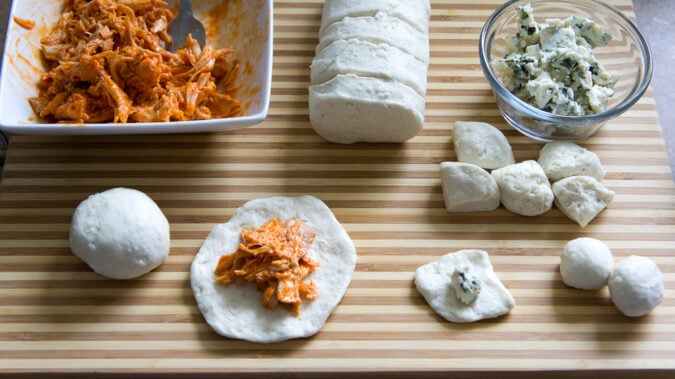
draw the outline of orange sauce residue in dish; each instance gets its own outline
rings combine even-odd
[[[235,252],[221,256],[215,270],[216,282],[225,285],[246,281],[254,283],[263,296],[261,302],[264,308],[272,309],[278,304],[284,304],[289,306],[296,316],[300,315],[301,296],[308,300],[315,300],[318,296],[317,288],[314,281],[302,281],[320,265],[308,256],[308,250],[317,234],[302,221],[292,220],[280,222],[278,218],[273,218],[259,228],[242,229],[241,234],[242,241]]]
[[[14,16],[13,19],[14,22],[25,29],[30,30],[34,28],[35,26],[35,22],[31,20],[26,19]]]

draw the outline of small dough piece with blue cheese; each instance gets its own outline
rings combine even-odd
[[[419,267],[416,271],[414,280],[416,288],[433,310],[442,317],[450,322],[465,323],[498,317],[508,313],[515,307],[516,303],[512,295],[496,275],[490,261],[488,253],[482,250],[466,249],[444,255],[438,260]]]
[[[553,182],[560,179],[571,176],[580,175],[590,176],[600,181],[605,175],[605,171],[597,154],[575,143],[567,141],[552,141],[544,145],[540,152],[537,160],[544,170],[548,178]]]
[[[517,8],[518,22],[518,31],[516,35],[506,40],[507,52],[504,58],[493,60],[492,66],[497,75],[511,93],[542,110],[556,114],[570,116],[592,114],[604,112],[610,97],[614,94],[613,88],[619,77],[608,72],[594,54],[593,48],[606,46],[612,37],[590,18],[571,16],[565,19],[547,19],[545,23],[537,23],[534,19],[532,7],[528,4]]]
[[[557,208],[565,215],[572,220],[579,224],[582,228],[588,225],[600,212],[604,210],[613,199],[615,194],[594,178],[589,176],[577,175],[558,180],[553,184],[552,188],[555,198],[554,202]]]
[[[489,123],[469,121],[458,121],[454,123],[453,132],[453,143],[458,162],[473,164],[488,170],[500,168],[516,162],[510,144],[502,132],[497,128]]]
[[[500,194],[498,185],[487,171],[479,166],[467,163],[457,162],[442,162],[440,165],[440,172],[443,197],[447,212],[462,212],[491,211],[499,207],[500,201]]]

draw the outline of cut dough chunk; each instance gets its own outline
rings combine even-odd
[[[608,189],[594,178],[587,176],[572,176],[557,181],[553,184],[552,188],[555,198],[556,207],[565,215],[572,220],[578,223],[581,227],[585,227],[592,220],[613,200],[615,193]]]
[[[448,321],[460,323],[474,322],[482,319],[493,318],[506,314],[515,306],[515,300],[494,272],[487,253],[480,250],[461,250],[456,252],[447,254],[438,260],[420,267],[416,270],[414,281],[417,289],[432,309]],[[459,278],[463,276],[464,283],[453,283],[453,278]]]
[[[384,12],[390,17],[395,17],[407,23],[422,33],[428,34],[431,9],[429,0],[326,0],[323,6],[321,24],[319,35],[321,37],[330,25],[347,17],[368,16],[374,16],[379,12]]]
[[[453,140],[455,152],[457,156],[457,160],[461,162],[474,164],[486,169],[497,169],[516,162],[515,161],[512,149],[507,139],[499,129],[490,124],[481,122],[470,122],[458,121],[454,123],[453,134]]]
[[[564,283],[571,287],[587,290],[594,290],[602,288],[607,284],[607,281],[614,264],[612,253],[608,246],[601,241],[593,238],[581,237],[568,242],[565,246],[561,255],[560,272]]]
[[[311,65],[311,71],[310,78],[313,85],[320,84],[328,81],[339,74],[352,74],[365,77],[376,77],[400,82],[412,88],[423,97],[426,93],[427,85],[427,66],[412,56],[394,47],[384,44],[376,44],[356,39],[336,41],[320,52],[314,59]]]
[[[351,74],[340,74],[326,83],[309,86],[309,101],[310,121],[315,131],[326,140],[338,143],[371,142],[402,142],[415,136],[423,128],[424,118],[425,98],[409,87],[399,82],[378,78],[362,77]]]
[[[501,201],[505,208],[517,214],[525,216],[534,216],[542,214],[551,209],[553,203],[554,195],[549,182],[541,166],[535,160],[528,160],[517,164],[512,164],[496,170],[492,171],[492,175],[499,187],[501,196]]]
[[[317,55],[324,49],[337,40],[346,40],[355,38],[377,44],[384,43],[397,48],[411,55],[425,64],[429,64],[429,42],[428,35],[417,30],[408,24],[396,18],[387,16],[386,12],[377,12],[375,16],[353,17],[347,17],[327,27],[316,48]]]
[[[135,278],[147,273],[162,264],[168,255],[170,248],[170,227],[167,219],[154,201],[144,193],[134,189],[117,187],[92,195],[80,203],[74,212],[71,223],[69,241],[72,253],[81,259],[96,272],[107,277],[117,279],[128,279]]]
[[[552,182],[566,177],[579,175],[590,176],[600,181],[605,176],[605,172],[597,155],[591,151],[572,142],[562,141],[554,141],[546,144],[540,152],[538,162],[542,167]]]
[[[191,286],[198,306],[206,321],[218,334],[228,337],[263,343],[268,343],[313,335],[320,330],[336,305],[340,302],[350,282],[356,263],[356,252],[354,244],[328,207],[320,200],[311,196],[295,197],[274,197],[251,200],[238,209],[227,223],[216,225],[210,232],[193,261],[190,273]],[[265,309],[261,303],[262,294],[252,282],[224,285],[215,282],[214,271],[221,256],[235,251],[240,241],[242,228],[258,227],[275,217],[282,221],[292,219],[302,220],[317,234],[308,252],[309,257],[320,265],[308,278],[315,282],[319,297],[311,301],[303,301],[300,308],[300,315],[296,317],[293,313],[281,308]]]
[[[631,317],[639,317],[645,315],[661,303],[664,293],[664,285],[662,273],[656,263],[652,260],[648,258],[639,256],[630,256],[617,264],[611,272],[608,283],[611,299],[615,306],[625,315]]]
[[[459,212],[490,211],[496,209],[500,203],[500,193],[498,185],[489,173],[481,167],[472,164],[457,162],[442,162],[440,166],[440,171],[444,202],[447,210],[451,212]]]

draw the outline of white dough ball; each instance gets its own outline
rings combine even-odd
[[[655,262],[649,258],[638,256],[631,256],[618,263],[611,272],[608,283],[611,298],[616,307],[625,315],[631,317],[637,317],[642,316],[648,313],[660,303],[664,294],[664,284],[662,274]]]
[[[72,217],[69,240],[71,251],[96,272],[107,277],[117,279],[131,279],[142,275],[158,267],[169,254],[170,244],[170,233],[168,221],[156,203],[144,193],[137,190],[119,187],[107,190],[90,196],[79,204]]]
[[[564,283],[569,286],[580,289],[591,290],[599,289],[605,286],[613,266],[613,256],[608,246],[601,241],[596,239],[585,237],[581,237],[568,242],[565,246],[561,255],[560,272]]]

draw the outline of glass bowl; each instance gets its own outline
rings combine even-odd
[[[513,0],[506,3],[494,12],[485,24],[480,34],[479,49],[481,67],[494,93],[496,101],[502,115],[510,125],[525,135],[539,141],[566,140],[572,141],[587,138],[599,130],[603,124],[625,112],[640,99],[649,85],[652,75],[652,67],[651,54],[647,42],[634,23],[615,7],[593,0],[563,0],[559,1],[537,0]],[[613,89],[615,93],[610,97],[604,112],[579,116],[566,116],[555,114],[539,109],[514,95],[504,85],[490,63],[495,59],[504,58],[508,51],[507,47],[508,39],[516,35],[518,28],[517,7],[528,4],[532,5],[535,21],[540,24],[549,19],[565,19],[572,15],[587,17],[601,26],[612,38],[607,46],[594,48],[593,52],[608,72],[618,75],[618,80]]]

